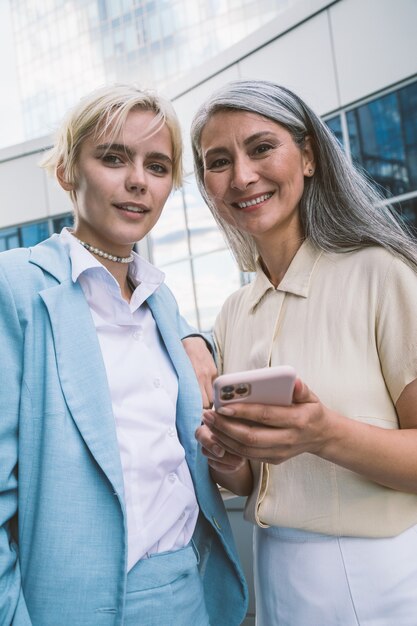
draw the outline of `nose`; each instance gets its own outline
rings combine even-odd
[[[246,154],[244,157],[237,158],[234,163],[233,167],[233,171],[231,184],[232,188],[240,190],[245,190],[248,186],[252,184],[258,180],[259,176],[255,168],[254,164]]]
[[[145,193],[147,189],[146,171],[141,163],[131,163],[127,171],[126,179],[125,184],[128,191],[139,193]]]

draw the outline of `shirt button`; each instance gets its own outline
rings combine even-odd
[[[159,378],[155,378],[153,382],[153,384],[155,388],[159,388],[161,385],[161,380]]]
[[[179,517],[180,520],[184,519],[185,515],[185,511],[184,513],[183,511]]]
[[[141,340],[142,338],[143,332],[140,328],[133,333],[133,339],[137,341]]]
[[[168,478],[169,482],[174,483],[176,479],[176,475],[174,473],[170,473],[168,476]]]
[[[168,435],[171,437],[175,437],[176,435],[176,429],[173,427],[169,427],[168,430]]]

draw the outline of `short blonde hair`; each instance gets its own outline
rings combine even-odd
[[[173,152],[173,185],[175,189],[181,186],[183,174],[182,167],[182,142],[180,125],[176,114],[170,101],[151,90],[141,89],[134,85],[119,84],[111,86],[105,86],[95,90],[84,97],[67,114],[56,134],[54,146],[46,154],[40,164],[51,174],[56,176],[58,167],[62,168],[62,176],[70,184],[75,185],[77,178],[77,167],[81,146],[85,139],[96,133],[103,134],[111,127],[112,133],[115,137],[124,126],[128,114],[133,110],[153,111],[156,116],[154,122],[150,125],[149,134],[156,133],[165,123],[170,132]],[[71,198],[75,199],[74,192],[70,192]]]

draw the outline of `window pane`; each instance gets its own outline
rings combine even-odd
[[[190,232],[190,245],[192,254],[208,252],[220,247],[226,247],[225,241],[209,209],[206,205],[199,192],[194,177],[190,177],[184,184],[184,193],[187,216],[188,227]]]
[[[47,221],[43,221],[35,224],[31,224],[26,226],[22,226],[20,230],[21,232],[21,244],[23,247],[27,247],[35,245],[41,241],[45,240],[49,236],[48,223]]]
[[[417,197],[409,200],[403,201],[393,206],[405,220],[407,224],[411,227],[413,233],[417,238]]]
[[[52,228],[54,233],[60,233],[62,229],[62,228],[67,227],[72,228],[74,225],[74,221],[73,214],[69,214],[56,218],[54,218],[52,222]]]
[[[347,119],[351,149],[354,160],[363,167],[383,190],[388,195],[398,195],[415,189],[417,178],[417,82],[402,89],[374,100],[347,113]]]
[[[226,250],[202,256],[194,259],[194,271],[196,283],[197,300],[201,327],[202,330],[207,331],[211,329],[218,313],[226,298],[240,287],[240,272],[234,259],[229,251]]]
[[[402,124],[404,143],[405,158],[408,165],[408,170],[410,185],[412,189],[417,189],[417,82],[398,91],[399,97],[399,105]]]
[[[334,134],[343,148],[344,145],[341,121],[341,117],[342,116],[338,115],[334,117],[327,120],[325,120],[325,122],[330,129]]]
[[[8,228],[0,230],[0,251],[4,251],[10,249],[15,248],[20,246],[19,236],[17,226],[12,228]]]
[[[177,301],[181,313],[190,324],[197,328],[198,326],[193,289],[191,266],[190,261],[188,260],[172,264],[162,268],[166,276],[165,281],[167,285],[172,291]]]
[[[156,225],[153,229],[150,237],[152,249],[152,260],[158,266],[189,256],[182,191],[177,189],[169,198]]]

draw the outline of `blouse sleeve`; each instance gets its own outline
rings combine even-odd
[[[396,257],[390,265],[381,290],[377,312],[376,327],[377,343],[382,370],[387,387],[394,403],[396,403],[404,388],[417,377],[417,272]]]

